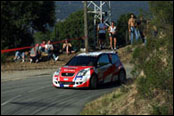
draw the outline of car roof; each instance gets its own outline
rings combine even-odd
[[[81,53],[76,56],[96,56],[94,57],[101,55],[101,54],[105,54],[112,53],[112,54],[117,52],[113,51],[101,51],[99,52],[95,52]]]

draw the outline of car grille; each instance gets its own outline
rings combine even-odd
[[[60,81],[59,84],[70,85],[74,85],[76,83],[74,82],[66,82]]]
[[[75,74],[73,73],[62,73],[62,76],[71,77]]]

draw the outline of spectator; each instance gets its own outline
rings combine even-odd
[[[114,39],[114,50],[116,50],[116,27],[114,22],[112,20],[112,23],[108,30],[109,31],[110,41],[110,48],[113,49],[112,44],[112,39]]]
[[[69,56],[69,53],[74,53],[76,52],[72,50],[72,47],[71,42],[70,44],[66,38],[64,45],[63,43],[63,51],[67,51],[66,52]]]
[[[142,38],[143,44],[145,41],[145,32],[146,24],[146,20],[143,19],[143,16],[140,16],[139,25],[138,23],[139,27],[139,29],[141,40]]]
[[[54,49],[53,45],[51,44],[51,40],[48,40],[47,44],[45,46],[45,51],[48,55],[49,59],[52,55],[52,57],[56,62],[58,60],[59,56],[55,57],[57,56],[53,53]]]
[[[39,47],[39,51],[44,52],[45,52],[45,48],[46,42],[47,41],[43,40]]]
[[[37,44],[31,49],[30,54],[30,63],[34,62],[38,63],[40,55],[39,46],[39,44]]]
[[[98,24],[98,29],[97,27],[98,32],[99,44],[101,50],[103,48],[103,44],[106,37],[106,29],[108,27],[104,24],[104,20],[102,17],[102,22]]]
[[[145,28],[143,32],[144,34],[144,45],[148,44],[147,43],[147,35],[149,32],[150,24],[150,20],[146,20],[146,24]]]
[[[17,50],[15,54],[14,61],[16,61],[22,59],[22,62],[25,62],[26,58],[29,53],[26,51],[27,52],[22,52],[22,53],[18,51]]]
[[[136,40],[138,40],[138,33],[136,28],[137,24],[136,26],[136,21],[133,13],[132,12],[131,17],[128,21],[128,26],[129,34],[131,42],[132,45],[133,43],[134,33],[135,35]]]
[[[140,20],[138,20],[135,18],[136,19],[135,24],[135,37],[137,42],[140,37],[141,37],[140,34],[139,28],[140,24]]]
[[[158,33],[158,30],[156,26],[154,24],[153,27],[153,36],[156,37]]]

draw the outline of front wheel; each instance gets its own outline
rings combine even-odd
[[[90,80],[90,89],[96,89],[98,85],[98,80],[96,76],[94,75],[93,75]]]

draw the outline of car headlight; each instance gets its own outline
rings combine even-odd
[[[59,75],[60,71],[60,67],[54,74],[55,75]]]
[[[85,76],[86,74],[89,70],[90,69],[86,69],[79,71],[77,75],[78,76]]]

